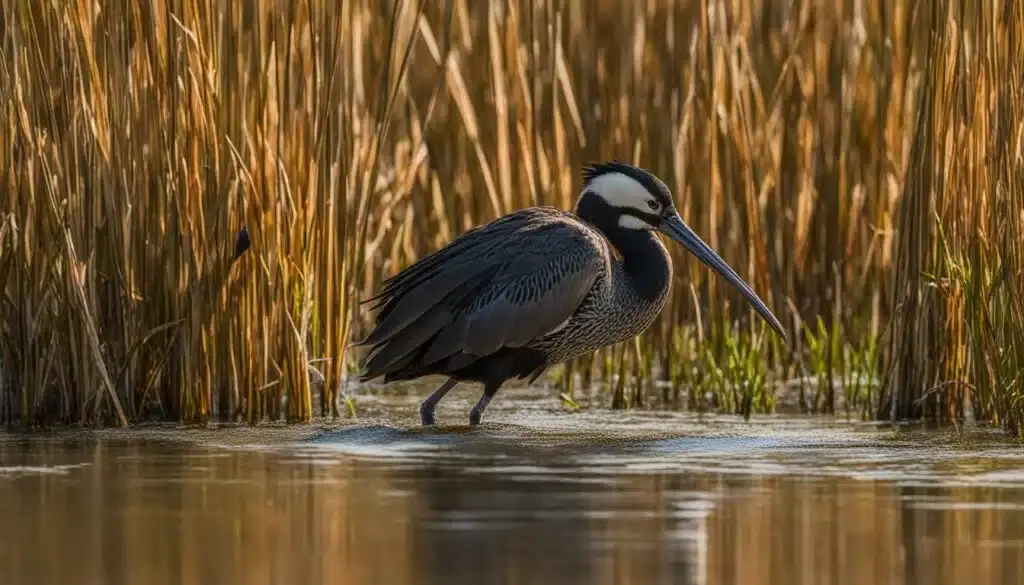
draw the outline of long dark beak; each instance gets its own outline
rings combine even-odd
[[[660,231],[682,244],[703,263],[724,277],[743,294],[746,299],[777,333],[786,342],[786,336],[779,321],[743,279],[684,222],[680,216],[676,215],[664,222]]]

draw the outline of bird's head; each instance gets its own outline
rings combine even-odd
[[[631,230],[659,230],[667,220],[678,216],[669,190],[665,183],[652,174],[640,168],[616,161],[611,161],[584,166],[582,194],[577,202],[577,213],[604,230],[619,228]]]
[[[640,231],[655,231],[663,233],[681,244],[704,264],[718,273],[741,292],[746,299],[774,330],[785,340],[786,336],[779,321],[744,280],[683,221],[675,207],[670,190],[665,183],[651,173],[637,167],[617,161],[586,165],[583,172],[583,187],[576,205],[576,213],[606,234]]]

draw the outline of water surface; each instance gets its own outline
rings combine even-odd
[[[440,427],[422,430],[415,422],[415,399],[398,395],[361,398],[361,420],[312,428],[192,429],[159,426],[125,431],[67,431],[26,438],[0,435],[0,575],[4,584],[366,584],[776,584],[1024,584],[1024,449],[994,433],[975,432],[957,441],[949,430],[890,427],[802,417],[764,417],[751,420],[656,412],[566,412],[547,394],[505,396],[494,403],[483,426],[471,430],[463,421],[476,393],[465,390],[438,409]]]

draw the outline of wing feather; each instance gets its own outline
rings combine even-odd
[[[462,363],[494,353],[504,347],[524,347],[561,326],[576,311],[607,264],[606,251],[600,238],[571,214],[548,208],[532,208],[516,212],[466,233],[455,241],[388,280],[376,299],[381,307],[375,329],[362,344],[374,346],[366,363],[365,379],[407,368],[420,369],[435,362]]]
[[[432,357],[465,353],[477,356],[486,356],[504,347],[523,347],[554,330],[573,314],[592,287],[603,266],[601,251],[592,238],[576,226],[553,222],[536,228],[536,232],[516,242],[501,270],[459,317],[456,327],[442,347],[438,338],[427,353]]]

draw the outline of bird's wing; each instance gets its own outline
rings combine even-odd
[[[547,225],[532,226],[517,240],[509,242],[498,261],[496,274],[479,291],[465,309],[458,312],[458,317],[431,346],[431,352],[440,357],[459,351],[478,356],[488,355],[503,347],[521,347],[551,332],[571,317],[593,285],[605,261],[594,241],[573,225],[553,222]]]
[[[367,360],[367,373],[393,371],[415,360],[427,364],[460,353],[484,357],[504,347],[521,347],[557,329],[574,313],[608,262],[600,239],[569,214],[534,208],[514,213],[469,232],[390,279],[376,299],[382,306],[376,328],[362,344],[375,346]]]

